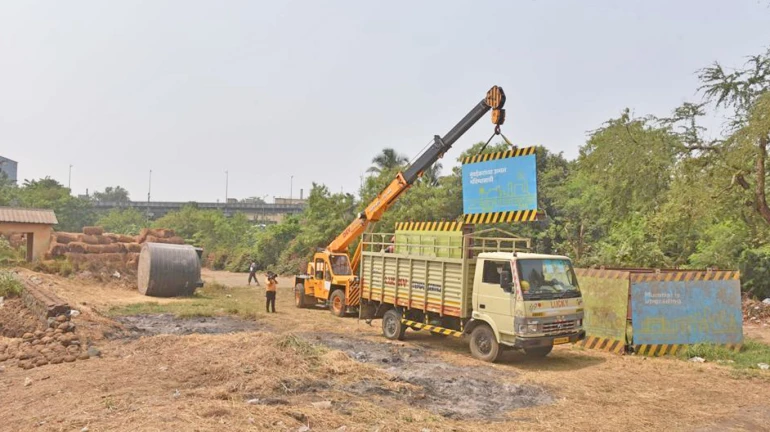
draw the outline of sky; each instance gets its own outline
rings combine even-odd
[[[252,197],[298,197],[301,188],[306,195],[313,182],[325,184],[333,191],[356,192],[372,158],[386,146],[414,158],[433,136],[445,134],[481,99],[492,85],[502,85],[507,95],[507,119],[502,132],[518,146],[540,145],[574,159],[590,132],[628,107],[637,115],[667,115],[682,102],[699,100],[696,71],[716,61],[736,67],[770,45],[770,2],[759,0],[533,1],[309,1],[22,1],[0,0],[0,155],[19,161],[19,179],[54,178],[67,186],[70,167],[73,194],[119,185],[127,188],[133,200],[146,200],[152,171],[152,201],[208,201]],[[447,172],[464,149],[491,136],[493,127],[487,115],[462,137],[442,161]],[[712,118],[710,126],[717,130],[721,122]]]

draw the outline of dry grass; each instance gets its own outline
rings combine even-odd
[[[350,389],[365,380],[399,395],[416,390],[409,384],[392,380],[386,369],[354,361],[344,353],[315,345],[296,335],[307,331],[330,332],[384,343],[377,327],[369,327],[353,318],[341,320],[322,310],[297,310],[292,304],[290,279],[279,281],[278,314],[257,314],[259,320],[275,329],[275,333],[254,332],[231,335],[152,336],[134,340],[100,341],[105,358],[70,364],[52,365],[27,371],[11,367],[0,375],[0,416],[3,430],[79,430],[86,425],[92,430],[296,430],[304,424],[320,432],[346,426],[348,431],[422,431],[536,431],[557,430],[598,431],[639,430],[766,430],[770,420],[768,375],[744,376],[731,368],[712,363],[696,364],[673,358],[651,359],[560,347],[543,361],[530,361],[515,353],[506,355],[501,364],[487,366],[500,376],[500,380],[543,387],[553,396],[555,403],[512,411],[507,422],[484,422],[445,418],[380,392],[361,396]],[[467,354],[467,346],[460,340],[436,340],[425,334],[408,332],[406,344],[425,348],[431,356],[455,365],[482,366]],[[263,291],[243,286],[246,276],[207,272],[206,278],[233,286],[232,290],[244,290],[243,303],[251,302],[255,312],[263,308]],[[136,303],[132,293],[102,289],[115,303],[99,303],[100,310],[115,304]],[[58,279],[56,289],[76,299],[82,290],[89,299],[98,293],[89,286],[69,287]],[[320,401],[332,401],[330,409],[316,408],[310,404]],[[26,376],[34,380],[28,388],[23,385]],[[258,405],[246,402],[258,398]]]

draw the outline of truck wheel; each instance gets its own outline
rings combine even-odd
[[[387,339],[394,340],[403,340],[406,329],[406,325],[402,324],[400,314],[395,309],[391,309],[384,313],[382,320],[382,330],[383,334]]]
[[[479,325],[471,332],[470,348],[472,355],[476,358],[488,362],[493,362],[497,361],[502,351],[491,328],[486,325]]]
[[[552,350],[553,346],[543,346],[539,347],[526,348],[524,349],[525,355],[532,358],[542,358],[548,355]]]
[[[342,317],[345,315],[346,309],[344,290],[338,289],[333,291],[330,297],[329,302],[330,312],[331,310],[332,314],[338,317]]]
[[[295,306],[298,308],[304,308],[308,306],[305,291],[304,284],[298,283],[295,287]]]

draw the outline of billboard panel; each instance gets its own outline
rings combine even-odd
[[[740,289],[740,281],[736,279],[716,280],[683,280],[686,276],[679,277],[666,275],[660,279],[669,280],[648,280],[632,281],[631,288],[632,305],[633,339],[635,345],[650,344],[693,344],[697,343],[738,344],[742,342],[742,319]],[[724,279],[720,276],[729,272],[721,272],[712,276],[707,274],[703,279]],[[678,273],[683,276],[688,273]]]
[[[537,189],[536,162],[535,153],[530,155],[495,159],[463,164],[462,169],[463,191],[463,207],[465,215],[532,210],[537,210]]]

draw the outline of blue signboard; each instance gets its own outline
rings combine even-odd
[[[693,344],[698,343],[737,344],[742,342],[742,319],[740,289],[740,282],[736,280],[703,280],[701,281],[655,281],[633,282],[631,288],[631,296],[633,335],[633,344]]]
[[[475,163],[463,164],[462,169],[464,214],[474,214],[529,210],[537,210],[537,183],[535,154],[531,155],[492,160]]]

